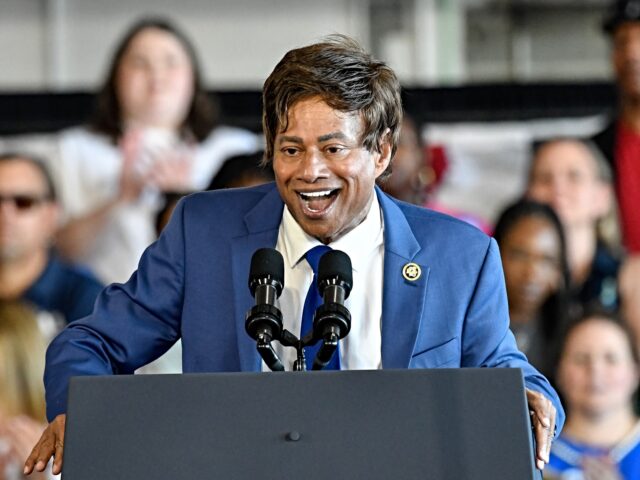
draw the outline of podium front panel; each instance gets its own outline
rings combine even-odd
[[[75,377],[70,383],[63,480],[220,479],[328,479],[525,480],[534,479],[533,449],[521,371],[509,369],[437,369],[319,372],[238,373]]]

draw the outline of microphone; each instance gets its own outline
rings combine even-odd
[[[337,348],[339,340],[345,337],[349,333],[351,325],[351,316],[349,310],[343,305],[352,290],[352,266],[349,256],[344,252],[337,250],[331,250],[321,257],[318,268],[318,287],[324,303],[317,309],[314,318],[314,337],[323,341],[315,357],[312,370],[321,370],[329,363]]]
[[[284,262],[282,256],[277,250],[269,248],[260,248],[252,255],[248,285],[252,295],[255,299],[255,305],[246,313],[245,328],[250,337],[257,341],[257,349],[267,366],[274,371],[284,371],[284,367],[272,346],[271,341],[281,339],[283,328],[282,312],[275,306],[275,301],[282,293],[284,282]]]

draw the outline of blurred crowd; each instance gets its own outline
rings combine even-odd
[[[42,377],[47,343],[68,323],[88,314],[104,284],[126,281],[134,272],[140,255],[161,233],[179,199],[195,191],[252,186],[273,180],[273,173],[262,166],[263,138],[246,130],[219,125],[212,100],[203,89],[196,53],[188,38],[167,19],[146,18],[133,25],[114,50],[105,81],[96,98],[94,114],[87,124],[57,133],[50,141],[30,143],[28,136],[11,143],[13,151],[0,152],[0,480],[21,478],[21,465],[45,425]],[[640,211],[636,207],[640,202],[640,0],[615,1],[603,27],[611,40],[611,58],[619,92],[619,106],[606,129],[593,138],[552,138],[531,146],[530,164],[523,192],[492,221],[436,203],[433,194],[439,186],[438,158],[443,152],[423,143],[420,126],[405,116],[391,176],[379,184],[382,189],[400,200],[448,213],[494,236],[501,250],[513,335],[530,362],[551,379],[562,395],[569,416],[564,431],[554,446],[545,478],[603,480],[640,478],[640,425],[637,414],[638,352],[640,345]],[[179,345],[142,372],[180,372],[180,349]]]

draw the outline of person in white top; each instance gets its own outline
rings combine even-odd
[[[57,246],[64,257],[87,264],[106,283],[126,281],[133,272],[144,249],[155,239],[154,216],[161,207],[161,193],[193,191],[205,188],[225,159],[235,154],[251,153],[262,147],[261,138],[251,132],[227,127],[216,127],[213,105],[202,88],[198,64],[191,42],[174,26],[164,19],[144,19],[135,24],[124,37],[115,51],[104,86],[98,95],[94,117],[88,126],[65,131],[59,137],[57,150],[51,159],[51,169],[59,191],[66,221],[59,232]]]

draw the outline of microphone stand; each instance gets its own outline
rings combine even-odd
[[[306,364],[304,350],[305,342],[304,344],[304,339],[300,340],[293,334],[284,328],[281,338],[279,339],[281,344],[286,347],[294,347],[297,353],[297,357],[293,364],[292,369],[294,371],[306,371]],[[304,338],[306,338],[310,335],[308,335]]]
[[[315,310],[313,321],[313,329],[299,339],[292,333],[283,328],[282,314],[275,302],[282,292],[284,281],[284,267],[282,255],[274,249],[265,248],[256,250],[252,256],[249,280],[249,288],[256,304],[245,314],[245,330],[256,342],[257,351],[267,366],[274,371],[284,371],[284,367],[272,344],[275,339],[285,347],[295,347],[297,355],[292,367],[293,371],[306,371],[304,347],[313,345],[320,341],[321,345],[313,364],[313,370],[322,370],[336,353],[339,340],[349,333],[351,320],[351,316],[344,303],[350,292],[352,284],[352,270],[350,258],[343,252],[336,250],[326,253],[320,260],[318,268],[318,287],[325,302]]]
[[[316,337],[313,330],[300,339],[286,329],[282,329],[281,334],[277,335],[270,329],[260,325],[255,333],[256,344],[258,352],[269,368],[274,371],[283,371],[284,368],[272,345],[272,341],[277,340],[283,347],[292,347],[296,349],[296,358],[292,366],[292,371],[307,371],[304,348],[321,342],[320,357],[315,358],[313,370],[322,369],[330,360],[337,348],[338,342],[343,335],[340,334],[340,328],[346,329],[347,333],[349,329],[350,315],[348,311],[344,306],[335,303],[331,303],[318,308],[323,314],[323,320],[341,321],[342,325],[329,322],[325,323],[321,339]],[[256,306],[247,314],[247,324],[254,320],[256,312],[266,308]],[[264,316],[259,319],[264,320]]]

